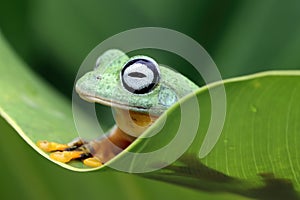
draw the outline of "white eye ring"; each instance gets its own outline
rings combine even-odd
[[[136,94],[143,94],[148,93],[153,90],[158,83],[159,83],[160,77],[160,72],[158,66],[158,65],[152,58],[145,56],[138,56],[140,57],[135,57],[129,60],[124,66],[122,70],[120,75],[122,84],[123,87],[130,92]]]

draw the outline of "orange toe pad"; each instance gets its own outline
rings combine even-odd
[[[73,159],[80,158],[83,153],[84,152],[78,151],[64,151],[62,152],[55,152],[50,154],[50,158],[57,161],[61,162],[66,163],[72,160]]]
[[[84,164],[90,167],[100,167],[102,164],[100,160],[94,157],[90,157],[92,158],[88,158],[83,161]]]
[[[37,146],[44,151],[48,152],[60,150],[63,150],[69,147],[69,146],[65,144],[61,144],[53,142],[49,142],[45,140],[43,141],[39,141],[37,142]]]

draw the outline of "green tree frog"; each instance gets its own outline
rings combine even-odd
[[[76,139],[68,144],[59,144],[54,142],[44,141],[40,141],[36,144],[46,152],[51,152],[50,157],[55,160],[66,163],[74,159],[82,160],[87,165],[93,167],[100,166],[112,158],[128,146],[148,128],[161,114],[182,97],[198,89],[198,86],[181,74],[174,71],[168,68],[157,64],[155,60],[147,56],[135,56],[130,58],[120,50],[112,49],[103,53],[97,60],[93,71],[89,72],[79,79],[76,84],[76,92],[86,101],[98,103],[113,107],[116,124],[114,128],[104,137],[90,141],[85,141],[82,139]]]

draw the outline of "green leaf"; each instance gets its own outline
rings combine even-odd
[[[0,84],[1,88],[0,105],[0,114],[9,122],[25,141],[41,154],[46,157],[49,158],[47,154],[40,150],[36,145],[36,141],[45,139],[53,141],[62,142],[70,141],[76,137],[76,131],[72,115],[70,102],[63,98],[51,87],[35,76],[28,68],[18,67],[24,64],[14,57],[5,45],[0,45],[0,53],[1,57],[0,62]],[[74,163],[73,166],[77,166],[76,170],[87,168],[79,163]],[[73,169],[72,167],[56,162],[59,165]]]
[[[229,192],[252,197],[264,197],[277,196],[292,199],[297,197],[295,190],[300,191],[299,178],[299,136],[298,132],[300,128],[298,123],[300,112],[298,101],[300,97],[300,84],[299,71],[278,71],[276,72],[269,72],[227,80],[224,82],[227,98],[227,114],[225,124],[221,135],[213,150],[205,157],[200,160],[198,156],[210,119],[210,102],[209,89],[217,89],[222,83],[215,83],[204,87],[197,91],[201,118],[198,131],[195,139],[183,156],[171,165],[155,172],[140,174],[143,176],[181,185],[204,191]],[[42,155],[48,158],[48,155],[36,147],[35,142],[43,139],[65,143],[77,136],[72,116],[70,103],[61,98],[53,89],[24,68],[14,67],[22,64],[6,49],[4,45],[0,45],[0,85],[2,93],[0,97],[0,113],[29,144]],[[162,130],[152,138],[139,138],[125,151],[112,160],[111,164],[121,161],[129,162],[124,158],[131,152],[148,152],[162,147],[170,142],[175,135],[181,119],[180,114],[180,104],[176,104],[164,114],[167,118]],[[68,169],[76,171],[82,171],[97,170],[87,168],[77,162],[68,165],[55,162]],[[192,113],[196,108],[191,106],[192,96],[188,96],[179,103]],[[143,136],[152,135],[164,121],[163,117],[149,129]],[[169,155],[160,155],[159,158],[161,162]],[[104,166],[101,170],[110,169]],[[130,163],[134,165],[135,161]]]
[[[210,119],[211,106],[209,90],[217,90],[222,86],[222,82],[209,85],[200,89],[197,93],[201,118],[197,135],[190,147],[178,161],[162,170],[142,175],[144,176],[191,187],[196,189],[214,191],[228,191],[252,197],[274,198],[272,197],[293,199],[298,197],[298,193],[300,189],[300,158],[299,146],[300,136],[299,131],[300,107],[299,103],[300,95],[300,71],[271,71],[242,77],[230,79],[224,81],[227,99],[227,111],[226,120],[220,138],[210,153],[205,158],[199,159],[200,149],[207,131]],[[140,139],[130,147],[130,151],[147,152],[153,150],[152,146],[157,146],[157,142],[165,145],[169,143],[169,137],[173,138],[177,131],[175,124],[180,123],[180,108],[178,104],[167,112],[169,120],[165,123],[163,131],[153,138]],[[192,114],[196,108],[191,106],[190,96],[182,100],[182,106],[186,108]],[[149,129],[145,134],[153,134],[154,129]],[[160,155],[159,160],[164,160],[164,155]],[[168,138],[162,136],[168,134]]]
[[[220,82],[211,84],[200,89],[197,92],[201,120],[193,123],[199,123],[196,137],[191,145],[181,158],[164,169],[141,175],[143,176],[177,184],[200,190],[220,192],[230,192],[257,198],[278,198],[299,199],[300,183],[299,156],[300,126],[298,122],[300,117],[300,107],[298,102],[300,98],[300,71],[270,71],[253,75],[230,79]],[[186,109],[191,114],[197,110],[192,103],[192,94],[166,112],[167,118],[162,130],[153,137],[147,139],[147,135],[153,135],[157,128],[164,120],[160,119],[155,125],[145,132],[145,138],[140,138],[127,149],[127,151],[143,153],[151,152],[169,144],[176,136],[181,119],[180,106]],[[220,138],[210,153],[203,158],[198,157],[211,119],[211,99],[209,91],[218,91],[224,82],[226,91],[227,101],[227,111],[226,120]],[[127,156],[127,152],[123,152],[110,163],[117,162],[129,164],[126,160],[130,159],[131,166],[138,165],[142,168],[146,167],[138,159]],[[174,148],[167,153],[156,155],[156,163],[149,159],[144,162],[150,165],[163,165],[170,154],[177,152]],[[185,134],[190,134],[191,129],[187,126]],[[195,118],[191,117],[190,122]]]

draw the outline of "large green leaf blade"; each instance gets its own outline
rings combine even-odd
[[[289,72],[271,72],[260,74],[253,76],[248,80],[238,81],[230,81],[225,84],[228,104],[228,110],[225,125],[220,139],[215,149],[202,161],[207,165],[232,176],[248,179],[257,177],[257,173],[273,173],[279,178],[287,178],[292,180],[298,190],[300,189],[300,183],[299,146],[300,136],[299,132],[300,128],[299,120],[300,116],[300,108],[299,104],[300,94],[300,81],[299,72],[293,71]],[[197,148],[194,146],[191,152]]]
[[[299,103],[300,95],[300,71],[272,71],[243,77],[225,80],[224,84],[227,98],[227,113],[225,123],[220,138],[210,153],[200,160],[199,154],[210,120],[211,107],[209,90],[216,90],[222,86],[222,82],[212,84],[200,89],[197,93],[201,117],[196,138],[190,147],[179,160],[168,167],[159,171],[143,175],[150,177],[202,190],[229,191],[253,197],[280,197],[297,198],[297,194],[293,189],[300,190],[299,142],[300,138],[299,129],[300,107]],[[171,139],[176,133],[176,124],[180,122],[180,107],[178,103],[166,113],[172,119],[166,122],[163,131],[158,134],[170,135]],[[133,151],[139,151],[142,146],[142,152],[153,151],[152,147],[160,143],[166,145],[171,140],[160,135],[149,139],[141,139],[131,147]],[[190,97],[183,99],[182,104],[189,104]],[[165,155],[161,155],[157,160],[162,162]],[[150,129],[145,134],[151,134],[155,129]],[[189,112],[194,112],[191,107]]]

